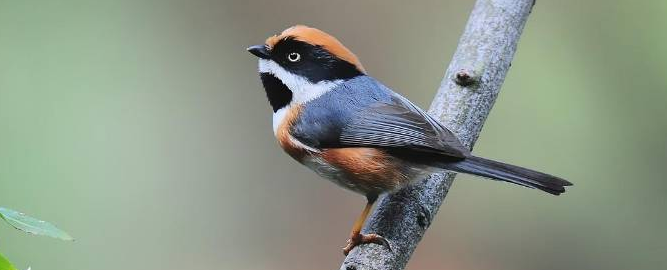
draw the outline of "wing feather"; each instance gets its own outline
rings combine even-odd
[[[357,114],[348,125],[343,128],[339,139],[342,147],[382,147],[403,149],[407,148],[414,150],[440,153],[455,157],[465,157],[469,154],[469,150],[465,148],[454,134],[416,106],[403,97],[396,96],[389,102],[377,102]]]

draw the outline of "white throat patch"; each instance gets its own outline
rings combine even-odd
[[[272,60],[264,59],[259,59],[259,72],[272,74],[286,85],[292,93],[292,100],[288,105],[280,109],[273,114],[273,129],[275,134],[290,107],[306,103],[315,99],[321,96],[343,82],[343,80],[325,81],[321,81],[317,83],[313,83],[304,77],[290,72],[285,69]]]
[[[290,105],[297,104],[302,104],[315,99],[333,88],[343,82],[343,80],[325,81],[321,81],[317,83],[313,83],[309,81],[305,77],[297,75],[286,70],[282,67],[272,60],[260,59],[259,62],[259,72],[272,74],[283,82],[292,92],[293,96]]]

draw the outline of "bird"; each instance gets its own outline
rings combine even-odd
[[[273,132],[280,147],[291,157],[323,177],[344,188],[360,194],[366,197],[366,205],[354,224],[343,251],[346,255],[357,246],[363,244],[378,244],[392,250],[388,240],[376,233],[361,234],[361,230],[375,202],[379,196],[396,192],[442,169],[507,182],[557,195],[565,192],[565,187],[573,185],[565,179],[525,168],[475,156],[464,146],[453,132],[410,101],[367,74],[358,57],[333,36],[321,30],[303,25],[296,25],[266,39],[264,44],[249,46],[246,50],[257,57],[259,76],[272,110]]]

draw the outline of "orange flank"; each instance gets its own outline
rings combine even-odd
[[[392,190],[401,185],[401,179],[405,178],[394,159],[383,151],[375,148],[334,148],[325,150],[320,154],[322,158],[331,165],[340,169],[345,172],[347,178],[354,179],[355,184],[359,186],[366,187],[364,190],[378,190],[378,194],[382,190]]]

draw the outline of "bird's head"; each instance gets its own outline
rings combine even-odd
[[[356,56],[339,41],[334,37],[320,30],[302,25],[298,25],[289,28],[277,35],[269,37],[264,44],[249,47],[248,51],[259,58],[259,72],[270,102],[275,111],[292,103],[304,103],[318,97],[343,81],[365,74],[363,67]]]

